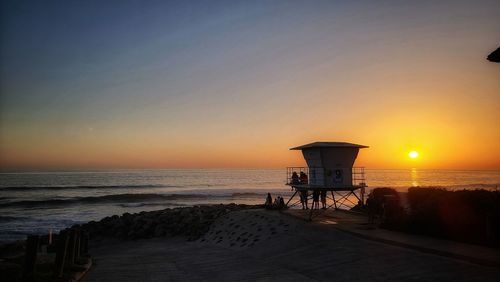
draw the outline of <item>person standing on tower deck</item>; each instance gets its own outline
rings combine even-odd
[[[302,172],[300,172],[300,184],[308,184],[308,177],[306,173]]]
[[[297,184],[301,183],[299,181],[299,177],[297,173],[297,172],[294,171],[292,174],[291,179],[291,183],[293,184]]]

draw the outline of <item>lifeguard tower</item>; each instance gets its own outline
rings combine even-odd
[[[364,167],[353,167],[360,148],[368,148],[368,146],[361,145],[343,142],[316,142],[292,148],[289,150],[301,150],[308,167],[288,167],[286,184],[292,187],[295,191],[287,203],[287,207],[297,194],[307,192],[308,203],[311,203],[309,219],[312,219],[314,210],[313,207],[312,194],[324,191],[328,192],[326,198],[331,200],[331,204],[326,207],[329,208],[333,207],[336,209],[353,207],[359,203],[364,204],[364,193],[366,185],[365,180]],[[307,174],[307,180],[302,179],[300,180],[293,176],[294,172],[298,174],[303,173]],[[294,206],[300,202],[300,200],[295,202],[289,206]]]

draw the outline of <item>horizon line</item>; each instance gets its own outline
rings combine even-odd
[[[35,168],[33,169],[0,169],[0,173],[31,173],[70,172],[91,172],[135,170],[139,171],[142,170],[284,170],[288,167],[183,167],[179,167],[153,168],[149,167],[139,168],[116,168],[110,167],[108,168],[64,168],[42,169]],[[367,170],[414,170],[414,169],[423,171],[424,170],[458,171],[500,171],[500,168],[484,168],[480,169],[474,168],[420,168],[416,167],[400,168],[375,168],[363,167]]]

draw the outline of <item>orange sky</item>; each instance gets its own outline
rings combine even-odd
[[[499,43],[500,18],[495,13],[500,7],[499,2],[470,3],[466,2],[374,5],[369,1],[357,3],[287,4],[277,1],[271,4],[239,3],[220,10],[200,10],[196,7],[179,7],[178,13],[166,16],[161,12],[164,7],[145,7],[142,13],[123,5],[120,15],[96,16],[95,25],[86,24],[87,13],[97,13],[99,7],[83,7],[81,13],[65,6],[26,7],[25,14],[9,13],[2,28],[3,39],[0,102],[0,166],[1,170],[124,168],[191,168],[236,167],[240,168],[281,167],[303,164],[302,155],[288,148],[316,141],[342,141],[369,145],[361,151],[356,165],[372,168],[500,169],[500,64],[489,63],[485,58]],[[71,18],[72,32],[60,28],[67,18]],[[421,155],[412,161],[408,156],[410,150],[418,151]],[[45,38],[33,43],[31,38]],[[54,9],[43,14],[42,9]]]

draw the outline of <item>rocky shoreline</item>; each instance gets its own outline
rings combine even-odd
[[[207,233],[211,226],[218,218],[234,211],[263,208],[263,205],[253,205],[222,204],[218,205],[203,205],[188,207],[176,208],[130,214],[126,212],[120,216],[116,215],[106,217],[98,221],[93,221],[80,225],[75,225],[62,231],[67,233],[75,232],[88,234],[89,244],[97,246],[112,240],[133,240],[160,237],[172,237],[177,236],[186,238],[188,241],[195,240]],[[0,271],[7,281],[17,281],[23,277],[26,248],[26,240],[0,244]],[[49,246],[49,235],[40,235],[40,244],[35,264],[37,269],[36,278],[40,281],[52,281],[55,255],[57,242],[62,233],[53,236],[53,244]],[[74,263],[65,268],[61,281],[73,281],[77,277],[81,277],[88,269],[90,264],[82,271],[79,267],[76,271]]]
[[[143,212],[133,214],[125,213],[121,216],[115,215],[103,218],[99,221],[91,221],[82,225],[76,225],[70,228],[79,228],[89,233],[92,241],[101,238],[110,238],[130,240],[144,239],[156,237],[164,237],[185,236],[189,240],[195,240],[204,234],[209,230],[211,224],[218,218],[230,212],[248,209],[262,208],[262,205],[226,204],[228,205],[219,204],[221,205],[202,205],[198,206],[167,209],[155,211]]]

